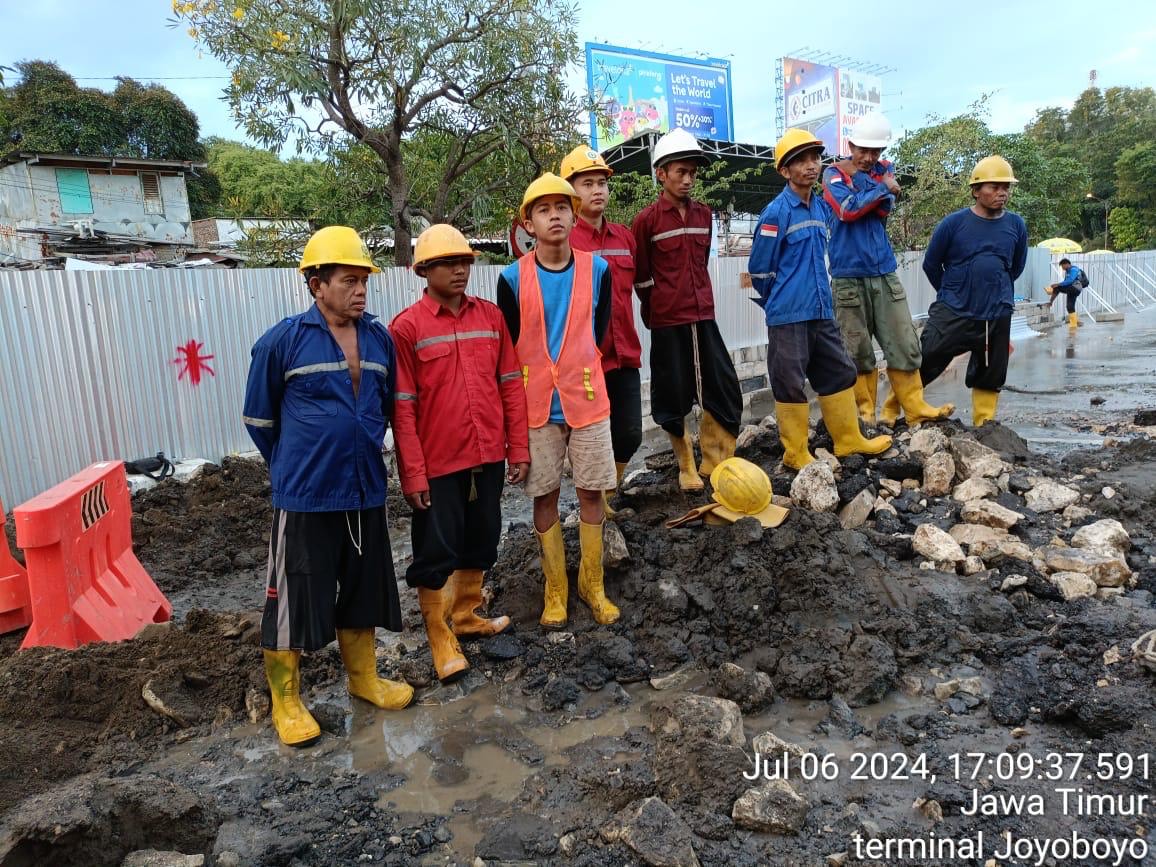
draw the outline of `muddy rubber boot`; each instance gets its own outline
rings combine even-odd
[[[454,634],[460,638],[471,638],[488,637],[504,631],[510,624],[509,616],[485,618],[477,614],[476,610],[482,603],[483,570],[458,570],[451,574],[447,584],[452,586],[451,626]]]
[[[689,431],[684,430],[683,437],[678,437],[668,432],[674,454],[678,462],[679,468],[679,488],[685,492],[696,492],[704,490],[704,484],[696,468],[693,449]]]
[[[617,513],[609,504],[609,497],[619,490],[627,464],[626,462],[616,462],[616,488],[603,492],[603,510],[604,518],[609,519],[613,519]]]
[[[902,408],[899,401],[899,397],[893,387],[885,401],[879,415],[879,421],[883,424],[893,429],[897,423],[902,413]]]
[[[606,596],[604,591],[603,548],[602,525],[580,522],[581,564],[578,579],[578,595],[590,608],[596,622],[602,625],[612,624],[619,619],[620,611]]]
[[[854,388],[857,407],[860,418],[869,426],[874,426],[876,422],[876,409],[878,382],[879,378],[877,370],[873,369],[868,372],[858,372]]]
[[[286,745],[300,747],[311,744],[320,737],[320,727],[300,699],[300,651],[289,650],[281,651],[264,650],[265,669],[271,693],[271,714],[274,727],[281,741]]]
[[[973,388],[972,393],[973,412],[972,417],[973,426],[978,427],[994,419],[998,403],[999,392]]]
[[[717,421],[709,411],[704,411],[700,425],[700,447],[702,454],[702,460],[698,470],[700,476],[708,478],[716,466],[734,455],[736,438]]]
[[[1075,328],[1079,326],[1078,314],[1073,312],[1068,314],[1067,321],[1068,327]]]
[[[544,609],[540,619],[540,625],[550,629],[560,629],[566,626],[567,618],[568,586],[565,551],[561,524],[557,521],[544,533],[535,532],[539,542],[542,567],[545,579],[544,592]]]
[[[896,395],[906,417],[908,425],[912,426],[923,422],[948,418],[954,410],[954,404],[949,403],[938,407],[928,404],[924,397],[923,385],[919,371],[901,371],[888,368],[888,374],[892,387],[892,394]]]
[[[378,675],[373,628],[356,629],[337,629],[338,644],[347,673],[350,694],[386,710],[401,710],[412,702],[414,691],[409,684],[382,678]]]
[[[809,403],[787,403],[775,402],[775,411],[781,440],[784,450],[783,464],[791,469],[798,470],[815,460],[808,448],[809,422]]]
[[[449,612],[448,607],[449,595],[447,586],[437,590],[419,587],[418,592],[419,606],[424,620],[433,663],[439,680],[443,683],[449,683],[461,677],[470,666],[455,636],[448,623]]]
[[[853,454],[876,455],[886,451],[892,446],[892,438],[886,434],[866,439],[861,433],[853,388],[849,388],[834,394],[818,397],[824,421],[833,438],[835,455],[841,457]]]

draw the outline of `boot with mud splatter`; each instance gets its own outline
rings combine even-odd
[[[265,649],[264,654],[265,668],[271,694],[271,712],[273,724],[281,741],[287,745],[297,747],[308,746],[320,737],[320,727],[300,699],[300,651],[291,650],[275,651]]]
[[[360,629],[337,629],[337,635],[340,652],[347,671],[350,694],[386,710],[401,710],[412,702],[414,691],[410,684],[380,678],[377,672],[374,633],[374,628]]]

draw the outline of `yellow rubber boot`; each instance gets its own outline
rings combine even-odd
[[[616,470],[616,487],[612,491],[603,491],[603,506],[604,518],[611,519],[616,516],[616,511],[609,505],[609,496],[620,489],[625,470],[627,466],[627,462],[615,462]]]
[[[879,421],[889,427],[894,428],[902,412],[899,398],[893,386],[891,391],[884,403],[881,411],[879,415]]]
[[[535,532],[540,546],[542,568],[545,577],[544,608],[539,624],[550,629],[562,629],[567,623],[568,583],[564,543],[561,524],[556,522],[544,533]]]
[[[700,446],[702,454],[702,460],[698,471],[699,475],[708,478],[716,466],[734,455],[736,438],[714,418],[710,411],[704,411],[700,425]]]
[[[978,427],[994,419],[998,403],[999,392],[973,388],[972,393],[973,410],[972,417],[973,426]]]
[[[483,570],[474,570],[458,570],[451,574],[446,584],[452,587],[451,622],[453,633],[460,638],[488,637],[504,631],[510,624],[510,617],[483,618],[475,611],[482,603]]]
[[[449,614],[448,605],[450,600],[448,586],[435,590],[429,588],[419,587],[418,592],[419,605],[425,624],[427,636],[436,673],[441,682],[448,683],[461,677],[469,666],[453,631],[449,627],[448,618]]]
[[[281,741],[288,746],[305,746],[317,740],[320,735],[320,727],[300,699],[300,651],[290,650],[278,651],[264,650],[265,668],[271,695],[271,714],[273,724]]]
[[[679,488],[686,492],[695,492],[704,490],[704,484],[698,473],[695,463],[693,448],[689,432],[684,430],[683,437],[678,437],[668,432],[674,454],[678,462],[679,468]]]
[[[373,627],[360,629],[337,629],[337,636],[339,648],[348,676],[350,694],[386,710],[399,710],[405,708],[413,701],[414,689],[407,683],[384,679],[378,676]]]
[[[868,438],[863,437],[860,428],[853,388],[848,388],[843,391],[819,397],[823,419],[834,441],[835,454],[839,457],[855,454],[877,455],[891,448],[892,440],[890,436],[884,435]]]
[[[878,371],[873,369],[868,372],[858,372],[854,389],[856,402],[860,418],[869,426],[874,426],[876,422],[876,410],[878,379]]]
[[[784,403],[776,402],[775,407],[781,442],[784,448],[783,464],[797,471],[815,460],[808,448],[809,422],[809,403]]]
[[[1067,320],[1068,322],[1068,326],[1074,328],[1079,326],[1078,314],[1073,312],[1068,314]]]
[[[948,418],[954,410],[954,405],[949,403],[938,407],[928,404],[925,399],[921,377],[919,370],[909,371],[895,370],[889,367],[887,372],[892,386],[892,393],[896,395],[910,426],[928,421]]]
[[[603,625],[612,624],[619,619],[620,611],[606,596],[604,591],[603,548],[602,525],[580,522],[581,563],[578,579],[578,588],[579,596],[590,608],[596,622]]]

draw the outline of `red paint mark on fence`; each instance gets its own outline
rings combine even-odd
[[[180,366],[178,380],[184,379],[187,372],[191,384],[196,387],[200,384],[203,373],[207,372],[210,376],[215,376],[214,370],[206,363],[213,359],[214,355],[202,355],[203,343],[195,340],[189,340],[186,344],[176,347],[178,357],[172,360],[173,364]]]

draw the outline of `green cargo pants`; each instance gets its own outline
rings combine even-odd
[[[905,289],[895,272],[883,276],[858,278],[833,278],[831,282],[836,306],[836,316],[847,351],[859,372],[864,373],[876,369],[876,359],[871,337],[878,341],[889,368],[904,371],[919,370],[922,359],[921,348],[907,302]]]

